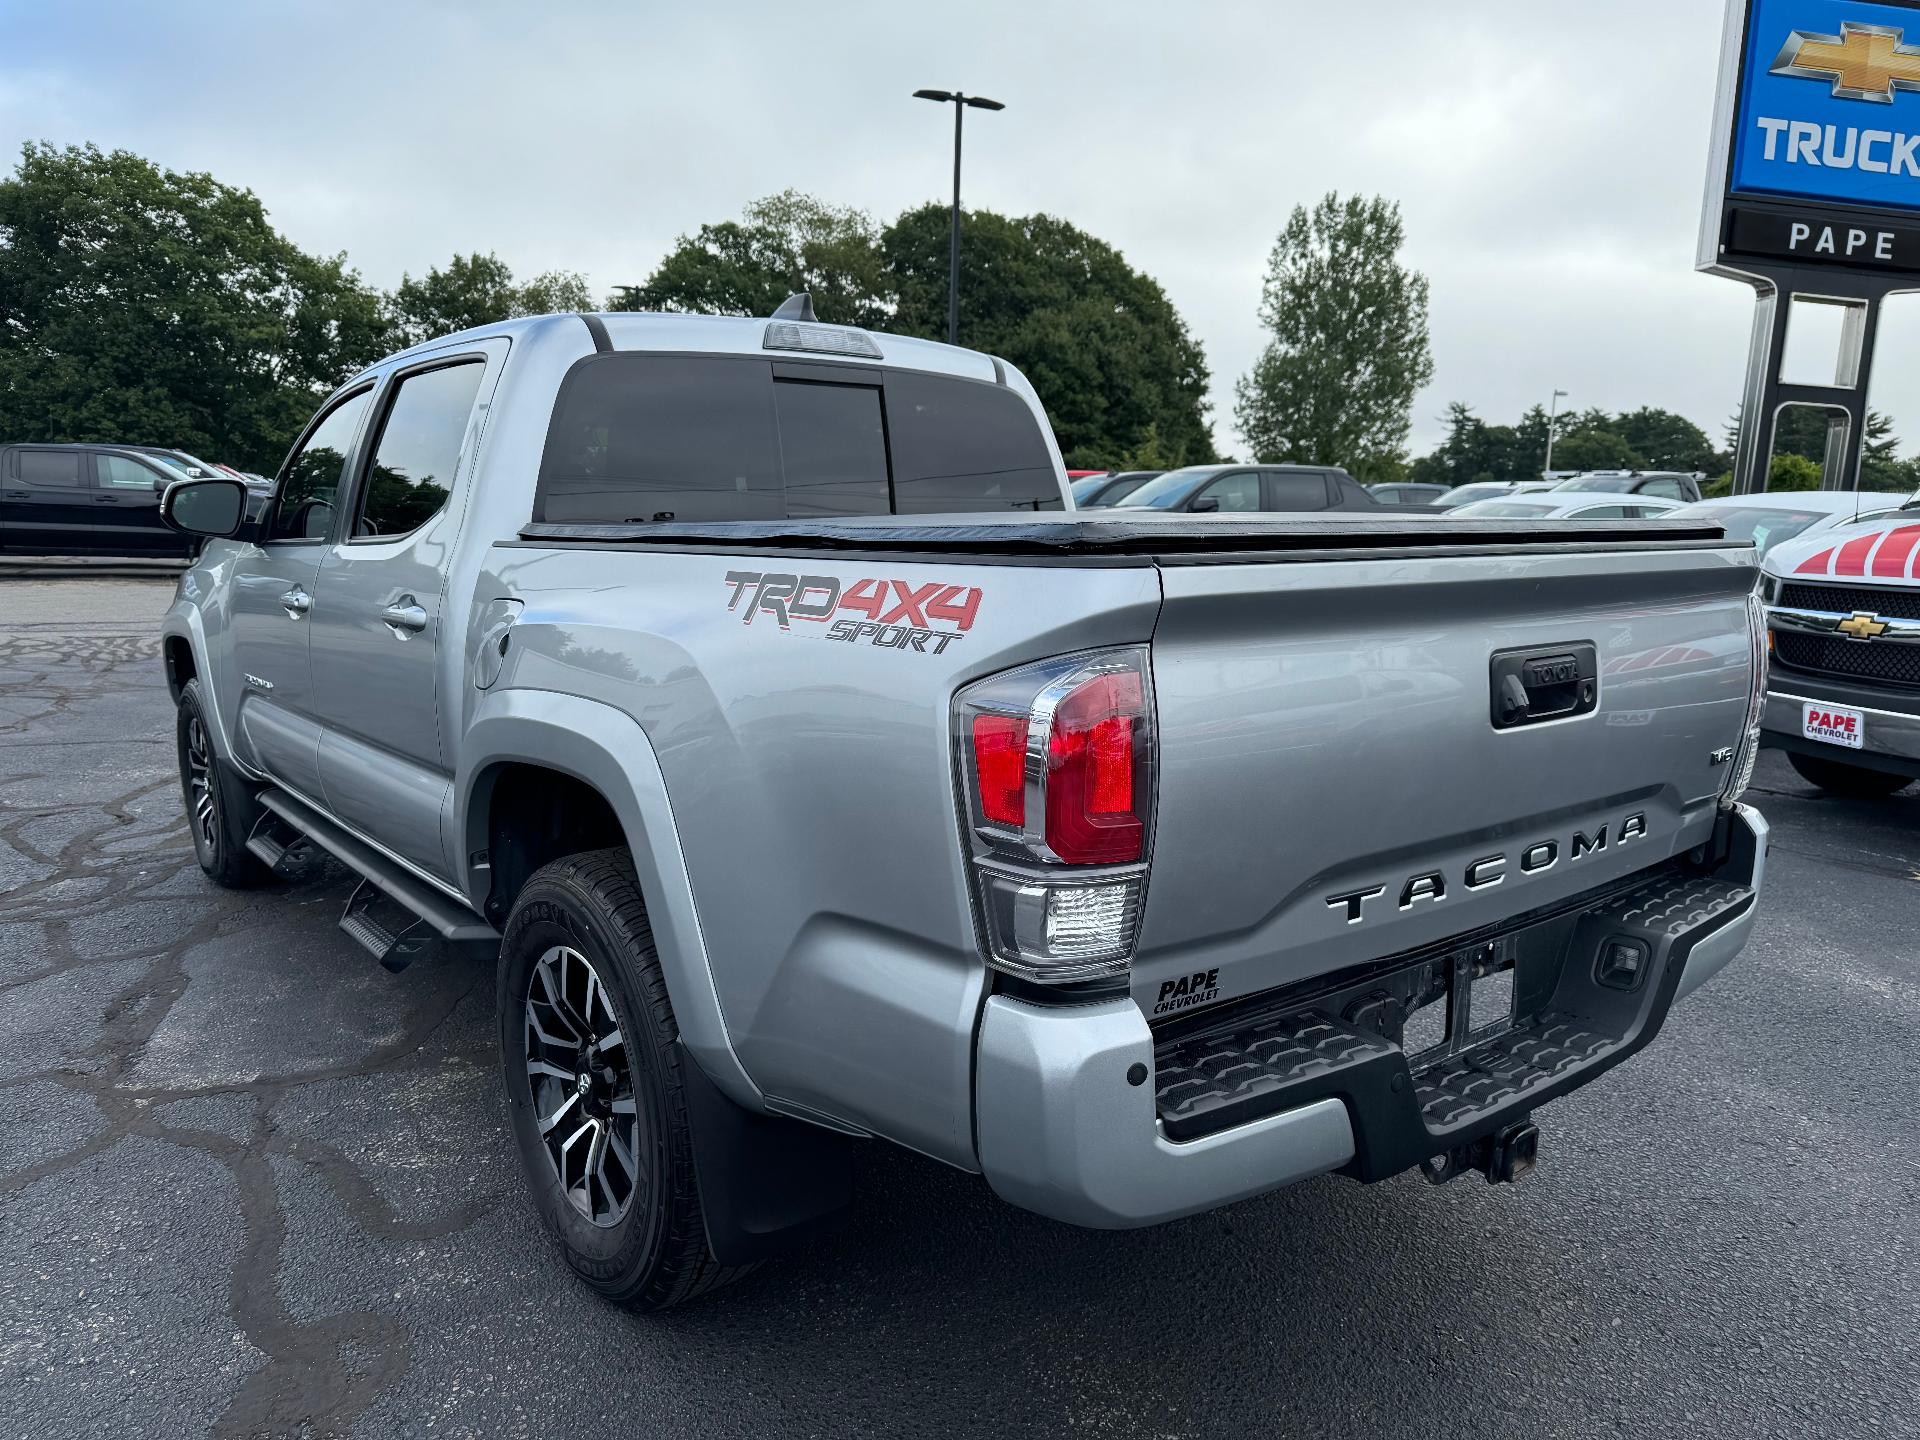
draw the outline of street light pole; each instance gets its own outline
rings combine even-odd
[[[1567,391],[1556,389],[1552,393],[1552,399],[1550,403],[1550,415],[1545,464],[1543,470],[1543,480],[1552,469],[1552,458],[1557,422],[1557,403],[1560,398],[1567,398]]]
[[[914,92],[916,98],[954,105],[954,138],[953,193],[950,236],[948,330],[947,343],[957,345],[959,328],[959,270],[962,136],[964,110],[968,106],[994,111],[1006,108],[1001,102],[981,97],[930,89],[922,89]]]

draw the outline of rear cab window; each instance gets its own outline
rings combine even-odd
[[[561,386],[543,455],[534,518],[551,523],[703,522],[1065,508],[1050,451],[1034,413],[1017,393],[997,384],[885,367],[781,362],[746,356],[693,356],[616,352],[579,361]]]

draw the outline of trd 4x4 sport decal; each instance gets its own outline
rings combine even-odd
[[[727,610],[740,613],[746,625],[762,614],[770,615],[782,632],[793,633],[793,621],[826,624],[825,639],[940,654],[972,628],[983,598],[982,589],[938,582],[916,585],[900,579],[862,579],[844,587],[838,579],[828,576],[728,571],[724,582],[732,588]]]

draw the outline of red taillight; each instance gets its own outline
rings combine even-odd
[[[980,714],[973,719],[973,749],[982,813],[988,822],[1020,830],[1025,824],[1025,761],[1029,723],[1027,718]]]
[[[1135,727],[1144,719],[1144,692],[1139,673],[1120,671],[1096,676],[1073,690],[1056,708],[1049,740],[1046,818],[1046,844],[1062,861],[1072,864],[1131,863],[1143,858],[1145,830],[1144,799],[1136,785]],[[979,749],[979,719],[976,723],[976,754]]]

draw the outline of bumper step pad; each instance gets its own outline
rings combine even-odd
[[[1626,1058],[1657,1035],[1693,945],[1747,909],[1752,890],[1671,870],[1586,909],[1565,912],[1498,934],[1321,980],[1228,1007],[1225,1013],[1170,1028],[1156,1047],[1156,1100],[1161,1127],[1170,1140],[1191,1140],[1332,1096],[1346,1101],[1355,1132],[1356,1155],[1347,1173],[1376,1180],[1487,1135]],[[1510,969],[1515,1002],[1508,1021],[1478,1032],[1469,1029],[1471,986]],[[1446,1041],[1410,1058],[1401,1045],[1407,1016],[1429,1003],[1448,1016]]]

